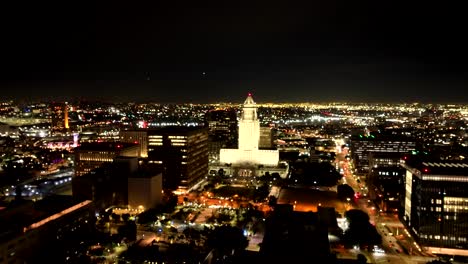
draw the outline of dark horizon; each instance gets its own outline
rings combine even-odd
[[[377,102],[468,103],[467,41],[464,37],[463,8],[451,4],[422,5],[395,2],[387,3],[332,3],[325,0],[305,5],[276,4],[271,2],[266,5],[252,4],[245,8],[201,3],[179,6],[170,3],[146,5],[142,3],[133,3],[89,6],[64,3],[54,6],[41,3],[36,6],[12,6],[2,19],[11,26],[4,33],[3,63],[6,69],[1,73],[2,100],[54,100],[82,98],[122,101],[173,103],[189,103],[242,102],[247,92],[252,92],[257,102]]]

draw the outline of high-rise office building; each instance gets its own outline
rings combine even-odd
[[[237,112],[233,109],[230,108],[226,109],[219,109],[208,111],[205,115],[205,127],[208,128],[208,132],[209,138],[208,142],[209,154],[209,159],[210,163],[214,163],[219,162],[219,156],[221,148],[236,147],[237,145]]]
[[[191,187],[208,174],[208,133],[206,128],[196,127],[164,127],[164,128],[148,130],[148,163],[159,166],[163,169],[163,187],[170,189],[187,189]]]
[[[100,167],[104,164],[113,162],[115,158],[120,156],[127,157],[140,157],[140,148],[138,144],[125,143],[119,142],[95,142],[93,143],[82,143],[79,147],[75,149],[75,177],[81,176],[90,172],[95,169]]]
[[[67,103],[54,103],[52,104],[51,105],[51,126],[52,130],[60,130],[69,129],[68,111],[68,107]]]
[[[369,154],[372,152],[403,153],[407,153],[415,149],[416,145],[415,140],[405,137],[399,136],[383,135],[377,134],[379,135],[364,135],[352,136],[350,144],[351,155],[358,173],[365,173],[369,172]]]
[[[120,135],[121,141],[138,143],[141,152],[147,163],[163,169],[163,184],[165,188],[174,189],[186,189],[192,186],[208,173],[208,129],[199,127],[187,127],[167,126],[169,127],[147,129],[127,130],[121,130]]]
[[[375,201],[383,211],[397,211],[400,206],[401,199],[404,192],[403,179],[406,171],[400,165],[400,159],[404,154],[393,152],[371,152],[369,155],[369,160],[370,170],[367,179],[371,199],[375,199]]]
[[[446,161],[428,161],[420,160],[410,157],[402,160],[401,166],[405,168],[406,172],[405,177],[405,193],[403,205],[403,209],[401,215],[404,222],[415,238],[428,252],[437,254],[460,255],[468,256],[468,194],[466,190],[468,189],[468,163],[464,162]]]
[[[225,141],[229,142],[231,141],[235,141],[237,134],[237,115],[235,109],[215,109],[217,110],[208,111],[205,115],[205,125],[208,129],[208,133],[211,138],[216,141]]]

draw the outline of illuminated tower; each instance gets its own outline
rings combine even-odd
[[[239,124],[239,135],[238,144],[240,150],[250,151],[253,150],[258,150],[258,147],[260,135],[260,125],[259,121],[257,117],[257,108],[256,104],[253,100],[251,92],[249,93],[243,105],[243,109],[241,117]]]
[[[64,127],[65,129],[69,129],[68,116],[68,107],[67,103],[65,103],[64,108]]]
[[[260,123],[257,114],[257,106],[252,97],[250,92],[244,102],[241,117],[239,123],[239,128],[238,149],[220,149],[220,164],[249,164],[269,166],[277,166],[279,161],[279,152],[275,149],[259,149],[260,131]]]

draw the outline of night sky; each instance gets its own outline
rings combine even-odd
[[[468,103],[467,35],[465,9],[446,0],[435,3],[407,1],[328,1],[322,0],[303,5],[289,1],[270,1],[242,6],[236,1],[218,1],[214,4],[204,1],[125,1],[86,5],[79,1],[48,4],[38,0],[36,4],[19,2],[1,8],[1,62],[3,66],[0,75],[1,99],[37,99],[58,100],[74,98],[122,101],[183,102],[206,103],[221,101],[241,103],[248,92],[252,92],[257,102],[327,102],[331,101],[372,102],[445,102]]]

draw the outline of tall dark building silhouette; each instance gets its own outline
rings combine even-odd
[[[237,141],[237,115],[235,109],[217,109],[209,111],[205,114],[205,125],[208,129],[209,136],[216,140],[220,140],[230,142],[230,141],[234,142]]]
[[[219,157],[220,149],[223,148],[232,147],[233,148],[237,146],[237,136],[238,132],[237,123],[237,114],[235,110],[231,108],[226,109],[219,109],[208,111],[205,115],[205,127],[208,128],[209,141],[208,145],[209,149],[209,160],[215,162],[219,161]]]

